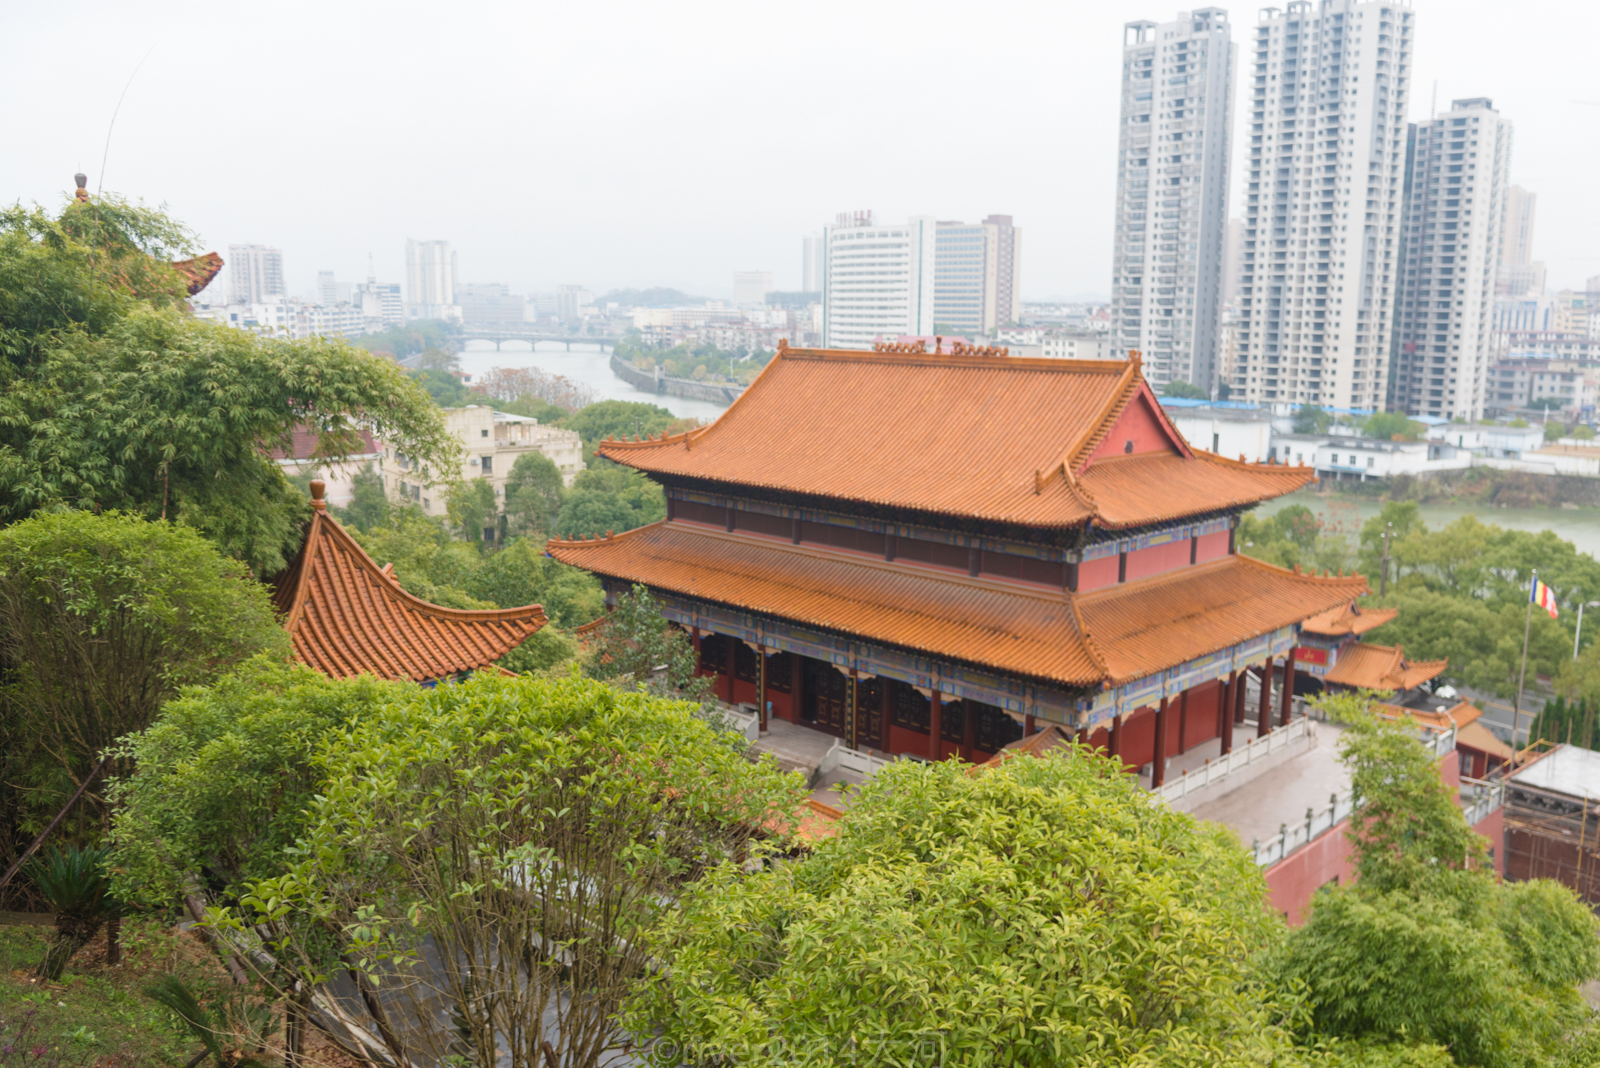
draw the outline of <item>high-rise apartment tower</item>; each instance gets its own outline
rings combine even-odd
[[[1493,357],[1491,338],[1498,266],[1501,262],[1512,138],[1512,125],[1498,115],[1487,98],[1454,100],[1450,110],[1415,126],[1404,228],[1404,268],[1396,311],[1397,325],[1390,394],[1391,407],[1411,414],[1472,421],[1482,417],[1489,366]]]
[[[1011,216],[992,215],[979,224],[939,221],[935,234],[935,273],[934,312],[935,330],[948,329],[949,333],[974,337],[989,335],[999,327],[1011,325],[1021,316],[1018,284],[1020,277],[1020,230],[1013,226]]]
[[[1385,405],[1393,307],[1397,290],[1407,106],[1415,25],[1414,12],[1397,0],[1291,0],[1283,10],[1267,8],[1254,32],[1245,69],[1251,88],[1246,120],[1250,141],[1245,188],[1245,236],[1241,255],[1240,316],[1233,395],[1243,398],[1375,411]]]
[[[818,293],[822,292],[822,266],[823,262],[822,239],[820,232],[812,232],[803,238],[803,262],[800,288],[802,292]]]
[[[934,325],[935,239],[936,224],[932,218],[916,217],[895,225],[874,224],[870,211],[840,214],[834,224],[822,230],[824,347],[869,350],[877,338],[932,334]]]
[[[1532,260],[1532,243],[1537,195],[1516,185],[1508,188],[1502,231],[1500,264],[1496,280],[1497,293],[1514,297],[1543,297],[1546,287],[1545,264]]]
[[[1120,349],[1142,352],[1146,377],[1158,387],[1176,379],[1210,389],[1214,382],[1220,309],[1236,53],[1225,11],[1203,7],[1168,23],[1135,22],[1125,25],[1112,292],[1112,328]]]
[[[275,248],[251,244],[247,245],[230,245],[227,266],[230,273],[230,302],[237,304],[258,304],[281,298],[286,294],[281,251]]]

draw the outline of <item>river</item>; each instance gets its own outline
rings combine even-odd
[[[1515,509],[1481,505],[1420,504],[1420,517],[1430,530],[1437,530],[1466,515],[1475,515],[1485,524],[1535,533],[1549,529],[1581,551],[1600,559],[1600,509],[1585,507],[1574,509],[1547,508],[1535,509]],[[1332,494],[1325,496],[1309,490],[1303,490],[1263,505],[1257,510],[1260,515],[1270,515],[1290,505],[1303,504],[1317,514],[1330,532],[1349,534],[1353,546],[1361,524],[1381,511],[1383,502]]]
[[[695,417],[709,422],[721,414],[727,406],[707,401],[639,390],[617,377],[610,369],[610,346],[594,342],[575,342],[571,352],[561,345],[550,343],[531,349],[525,341],[505,342],[498,352],[491,342],[468,342],[460,355],[461,370],[477,377],[496,367],[513,368],[534,368],[551,374],[562,375],[593,391],[597,399],[647,402],[663,407],[679,417]]]

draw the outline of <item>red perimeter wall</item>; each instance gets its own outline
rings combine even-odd
[[[1333,881],[1347,886],[1354,878],[1346,819],[1265,872],[1270,906],[1284,916],[1292,926],[1303,923],[1316,890]],[[1494,867],[1497,874],[1504,875],[1504,856],[1503,809],[1497,809],[1472,829],[1487,839],[1493,852]],[[1454,790],[1459,787],[1459,759],[1453,750],[1438,761],[1441,778]]]

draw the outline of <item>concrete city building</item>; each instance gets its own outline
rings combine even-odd
[[[326,307],[350,303],[352,294],[352,284],[337,282],[334,271],[318,271],[317,301]]]
[[[412,318],[452,318],[444,309],[456,306],[457,258],[448,241],[406,239],[407,282],[406,289],[407,304],[413,309]]]
[[[803,238],[803,259],[800,291],[819,294],[822,290],[822,266],[824,259],[822,247],[822,236],[820,232],[812,232]]]
[[[991,215],[981,224],[939,221],[935,233],[935,265],[934,314],[935,328],[976,337],[990,335],[1000,327],[1016,322],[1022,312],[1017,288],[1020,280],[1020,230],[1013,225],[1011,216]]]
[[[1173,380],[1189,381],[1209,391],[1215,378],[1217,331],[1223,298],[1223,249],[1227,224],[1228,173],[1232,128],[1236,54],[1225,10],[1204,7],[1165,23],[1129,22],[1124,31],[1111,316],[1120,349],[1141,351],[1145,376],[1156,389]]]
[[[747,306],[764,305],[767,293],[774,290],[773,276],[772,272],[752,271],[737,271],[733,273],[734,302],[736,306]]]
[[[1502,227],[1500,265],[1496,283],[1496,293],[1516,297],[1528,295],[1543,296],[1545,288],[1545,264],[1532,260],[1532,243],[1537,195],[1518,186],[1509,186],[1507,194]]]
[[[1246,179],[1238,351],[1231,392],[1233,398],[1365,410],[1379,410],[1386,401],[1393,304],[1398,287],[1403,169],[1415,15],[1398,0],[1291,0],[1284,9],[1267,8],[1253,31],[1245,70],[1251,90],[1245,121],[1250,139]]]
[[[934,326],[935,220],[927,217],[913,217],[899,224],[874,224],[870,211],[839,214],[834,225],[823,229],[823,345],[828,348],[871,349],[875,339],[932,335]]]
[[[457,306],[461,309],[462,322],[470,324],[490,324],[519,323],[525,320],[526,299],[520,295],[511,293],[508,286],[500,283],[465,283],[457,286],[455,292]]]
[[[1408,198],[1404,212],[1404,263],[1396,309],[1397,325],[1389,401],[1391,409],[1446,419],[1476,420],[1483,415],[1487,370],[1494,357],[1495,278],[1501,255],[1512,140],[1512,125],[1498,114],[1487,97],[1455,100],[1450,110],[1416,126],[1409,165]]]
[[[593,308],[594,296],[586,287],[579,285],[562,285],[556,287],[555,298],[555,314],[562,319],[578,319],[585,308]]]
[[[273,301],[281,301],[287,292],[284,281],[282,254],[278,249],[260,245],[249,244],[245,245],[230,245],[228,261],[230,304],[261,304]]]

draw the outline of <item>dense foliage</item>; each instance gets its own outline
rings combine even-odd
[[[1277,922],[1264,907],[1260,870],[1228,831],[1158,807],[1110,762],[1077,756],[1015,759],[976,775],[959,762],[891,764],[862,788],[838,834],[804,859],[747,876],[732,864],[717,871],[656,934],[656,952],[671,961],[632,1008],[636,1029],[660,1028],[667,1041],[655,1063],[740,1064],[1200,1065],[1266,1063],[1289,1052],[1278,996],[1252,979],[1251,959],[1272,944]]]
[[[243,901],[240,921],[269,923],[275,952],[312,980],[352,966],[409,1011],[418,1011],[439,991],[453,1026],[415,1037],[431,1060],[454,1054],[473,1064],[493,1064],[496,1043],[510,1065],[591,1064],[628,1041],[613,1017],[624,995],[654,964],[643,934],[705,872],[747,857],[762,839],[791,825],[804,787],[770,761],[750,763],[694,717],[689,706],[590,682],[575,675],[559,680],[483,678],[430,690],[418,689],[332,733],[316,759],[323,780],[308,808],[308,825],[284,875],[257,883]]]
[[[160,706],[185,685],[204,683],[261,650],[284,656],[288,642],[275,620],[265,587],[249,580],[244,565],[221,554],[191,529],[121,513],[47,512],[0,529],[0,651],[6,668],[0,708],[0,745],[6,789],[0,823],[14,848],[17,833],[38,829],[85,778],[105,748],[121,736],[145,728]],[[76,812],[75,821],[99,822],[105,816],[96,787]]]

